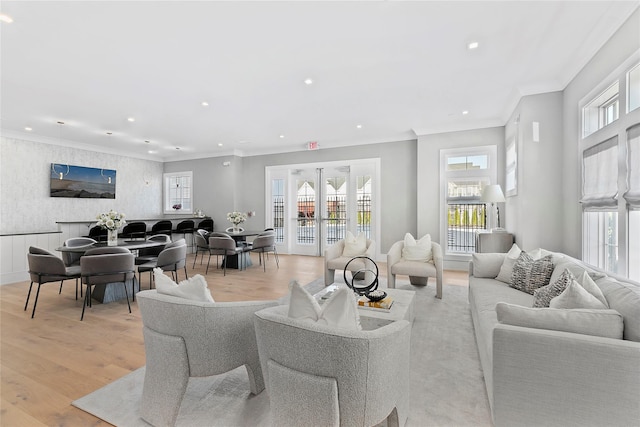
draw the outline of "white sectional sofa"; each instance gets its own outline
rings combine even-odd
[[[613,314],[620,324],[610,327],[606,322],[577,322],[583,333],[566,332],[572,329],[570,322],[563,324],[531,327],[527,318],[514,322],[513,318],[499,322],[496,306],[500,302],[532,308],[534,296],[516,289],[496,279],[507,254],[486,253],[474,254],[469,266],[469,301],[479,354],[495,426],[640,426],[640,283],[608,276],[587,266],[580,261],[562,254],[553,253],[554,280],[567,267],[577,276],[585,269],[604,294],[611,310],[602,310],[593,316]],[[526,309],[515,307],[519,311],[536,316],[543,310],[548,314],[560,309]],[[561,316],[577,314],[577,310],[566,310],[555,313]],[[609,330],[620,338],[603,337]],[[504,307],[515,308],[501,304],[499,309],[502,317]]]

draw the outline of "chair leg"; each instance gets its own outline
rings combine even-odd
[[[32,314],[31,318],[34,318],[36,308],[39,294],[41,283],[38,283],[38,288],[36,293],[36,297],[34,303]]]
[[[135,273],[132,280],[132,300],[135,301],[135,297],[136,291],[135,286],[136,282],[136,278]],[[126,288],[126,285],[125,286]],[[140,290],[140,287],[139,288]]]
[[[263,267],[263,272],[266,272],[266,257],[264,258]],[[264,254],[264,248],[260,253],[260,254]]]
[[[126,283],[126,279],[122,282],[125,290],[125,296],[127,301],[129,312],[130,313],[131,313],[131,309],[128,297],[128,293]],[[132,282],[133,288],[133,292],[135,298],[135,284],[136,283]]]
[[[33,281],[31,281],[29,289],[27,298],[25,304],[24,311],[28,310],[27,309],[28,304],[30,297],[31,292],[33,283]]]
[[[185,278],[188,279],[188,273],[186,267],[186,265],[184,266]],[[176,274],[177,276],[177,273]]]
[[[208,269],[210,264],[211,254],[209,254],[208,263],[207,262],[206,273],[204,274],[208,274]]]
[[[81,317],[80,321],[81,320],[82,321],[84,316],[85,308],[87,305],[89,301],[90,304],[91,292],[90,286],[91,285],[87,284],[87,289],[85,293],[85,297],[83,301],[83,305]]]
[[[60,284],[59,290],[59,294],[61,294],[63,283],[65,281],[61,281]]]
[[[196,261],[197,259],[198,251],[197,248],[195,253],[193,267],[191,268],[195,268]]]
[[[275,248],[275,245],[273,249],[275,259],[276,261],[277,267],[279,270],[279,258],[277,252]]]

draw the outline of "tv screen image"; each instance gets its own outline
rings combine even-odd
[[[116,189],[116,170],[102,169],[70,165],[65,164],[51,163],[50,190],[50,197],[57,197],[80,198],[100,198],[115,199]]]

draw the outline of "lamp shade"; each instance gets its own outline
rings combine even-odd
[[[505,202],[505,198],[502,190],[500,185],[488,185],[483,188],[482,196],[481,197],[481,201],[491,203],[500,203]]]

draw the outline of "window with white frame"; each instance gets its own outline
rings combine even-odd
[[[640,50],[613,72],[606,82],[600,86],[607,89],[594,90],[581,104],[583,133],[580,144],[581,154],[583,229],[582,236],[584,261],[610,272],[640,281],[640,225],[640,108]]]
[[[192,171],[187,171],[186,172],[164,173],[164,213],[193,213]]]
[[[444,210],[442,214],[443,236],[447,236],[447,244],[443,246],[446,254],[466,255],[475,251],[475,239],[476,231],[487,229],[487,215],[485,204],[480,200],[484,186],[494,183],[497,175],[496,166],[496,147],[491,145],[486,147],[473,147],[462,149],[441,150],[441,178]]]

